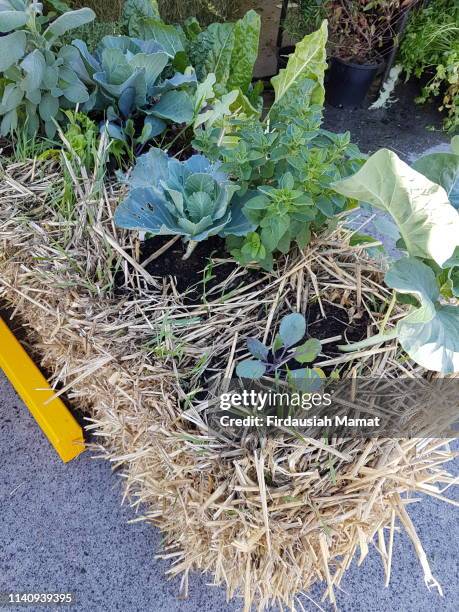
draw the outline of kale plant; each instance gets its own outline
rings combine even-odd
[[[161,149],[153,149],[139,158],[128,182],[130,189],[128,196],[118,207],[115,214],[115,222],[120,227],[147,232],[152,235],[181,235],[188,244],[184,258],[188,258],[198,243],[212,236],[245,235],[254,228],[242,212],[242,201],[235,195],[238,189],[220,169],[218,164],[213,164],[203,156],[196,155],[183,162],[170,157]]]
[[[273,376],[280,380],[285,373],[288,382],[298,389],[309,392],[313,386],[323,378],[323,372],[317,368],[308,368],[290,369],[289,365],[293,360],[300,364],[310,364],[315,361],[322,349],[321,342],[313,337],[299,344],[304,339],[306,332],[306,322],[304,316],[298,313],[293,313],[284,317],[281,322],[278,333],[274,339],[272,346],[266,346],[256,338],[248,338],[247,343],[247,349],[254,359],[245,359],[237,365],[236,372],[239,377],[257,381],[264,376]]]
[[[64,109],[72,109],[78,104],[86,104],[90,98],[90,91],[72,67],[72,58],[77,50],[72,47],[61,43],[60,39],[68,31],[90,22],[94,19],[95,15],[91,9],[85,8],[64,13],[51,22],[41,15],[42,7],[40,3],[27,0],[3,0],[0,6],[0,31],[7,35],[0,37],[0,58],[1,88],[0,114],[2,118],[0,129],[2,135],[9,135],[19,127],[26,126],[27,134],[34,135],[42,127],[49,138],[53,137],[56,131],[56,124],[65,121]]]

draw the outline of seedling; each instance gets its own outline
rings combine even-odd
[[[310,391],[317,387],[317,382],[324,377],[323,371],[318,368],[308,368],[290,369],[289,363],[293,360],[300,364],[308,364],[313,363],[321,351],[322,347],[321,342],[314,338],[308,338],[300,345],[306,334],[306,321],[304,316],[298,313],[293,313],[283,318],[280,325],[279,332],[275,337],[271,347],[266,346],[256,338],[248,338],[247,343],[247,349],[254,358],[241,361],[237,367],[236,372],[239,377],[256,381],[264,376],[274,375],[279,380],[285,373],[288,382],[296,388],[302,391]]]

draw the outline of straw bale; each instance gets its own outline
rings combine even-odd
[[[383,318],[392,297],[382,283],[381,266],[364,257],[362,249],[348,246],[349,231],[334,230],[305,251],[285,258],[272,275],[250,282],[243,269],[236,270],[241,286],[221,299],[225,286],[208,294],[206,303],[186,306],[172,279],[151,279],[138,260],[139,244],[134,234],[117,231],[111,218],[123,188],[90,178],[79,185],[77,202],[70,217],[55,205],[64,182],[58,163],[33,161],[4,166],[0,186],[0,298],[8,302],[27,329],[29,343],[57,386],[74,406],[86,411],[96,453],[105,458],[123,475],[126,498],[143,518],[160,528],[166,538],[161,556],[170,560],[170,576],[182,576],[182,595],[186,595],[191,571],[211,572],[215,584],[225,585],[228,597],[241,596],[245,610],[275,605],[294,607],[297,595],[323,580],[325,597],[333,603],[343,575],[355,556],[362,562],[372,544],[378,549],[389,582],[395,531],[399,524],[407,530],[420,560],[427,585],[439,588],[407,512],[407,503],[419,492],[441,497],[454,480],[443,465],[454,456],[445,440],[334,439],[327,445],[312,439],[273,438],[256,445],[251,438],[236,443],[210,431],[205,416],[205,403],[189,392],[200,388],[204,369],[215,386],[234,371],[235,361],[244,354],[244,337],[270,338],[282,315],[291,310],[306,312],[311,302],[337,305],[345,311],[351,323],[364,310],[374,326],[392,325],[401,312],[394,305],[388,321]],[[409,361],[399,359],[399,348],[394,344],[337,360],[355,373],[382,373],[390,377],[423,375],[424,371]]]

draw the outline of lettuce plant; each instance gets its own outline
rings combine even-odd
[[[61,109],[72,109],[78,104],[87,103],[90,98],[90,92],[85,83],[81,80],[72,66],[71,57],[77,49],[61,43],[60,39],[66,32],[92,21],[96,15],[91,9],[85,8],[64,13],[50,23],[41,14],[42,4],[26,0],[3,0],[0,4],[0,31],[6,35],[0,37],[0,72],[2,76],[2,89],[0,105],[1,126],[0,133],[4,136],[15,131],[17,127],[25,125],[29,135],[33,135],[43,126],[48,137],[53,137],[56,131],[56,124],[66,119]]]
[[[130,189],[128,196],[118,207],[115,214],[115,222],[119,227],[147,232],[152,235],[181,235],[188,244],[184,258],[188,258],[198,243],[212,236],[244,235],[254,228],[242,213],[242,203],[235,195],[239,187],[231,182],[225,174],[221,172],[218,165],[212,163],[203,156],[196,155],[183,162],[170,157],[162,150],[154,148],[139,158],[128,182]]]
[[[105,36],[92,56],[83,40],[75,40],[72,44],[79,53],[73,60],[73,66],[82,80],[95,89],[92,108],[107,109],[108,133],[115,139],[126,140],[126,125],[129,119],[138,115],[143,121],[139,142],[143,144],[162,133],[169,122],[179,123],[187,123],[192,120],[194,111],[193,98],[186,89],[196,86],[196,77],[192,71],[185,74],[177,73],[170,78],[163,78],[164,71],[172,58],[163,47],[154,41],[145,41],[124,36]]]
[[[384,149],[374,154],[355,175],[336,183],[334,187],[339,194],[367,203],[389,214],[396,225],[401,238],[399,245],[409,256],[393,263],[386,276],[386,284],[400,295],[406,295],[413,308],[406,317],[398,321],[394,330],[388,333],[383,332],[362,342],[341,347],[345,351],[357,350],[396,338],[411,358],[425,368],[447,374],[459,371],[459,306],[448,299],[452,296],[445,289],[445,275],[448,280],[447,286],[454,293],[458,289],[459,243],[459,213],[449,201],[447,191],[440,185],[435,183],[400,160],[394,152]],[[439,171],[440,160],[430,160],[427,167],[450,187],[455,181],[451,179],[450,159],[446,157],[445,172]],[[455,193],[452,187],[448,194]],[[417,165],[424,168],[424,162]]]

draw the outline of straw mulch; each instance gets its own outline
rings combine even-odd
[[[172,279],[152,279],[138,261],[139,244],[133,233],[118,232],[111,218],[121,190],[77,174],[68,163],[67,170],[73,177],[76,201],[73,213],[55,207],[64,184],[58,163],[30,161],[3,167],[0,190],[0,298],[6,299],[27,327],[31,343],[62,392],[78,407],[87,411],[100,453],[123,471],[127,497],[140,514],[162,530],[166,539],[162,555],[171,561],[170,575],[181,575],[184,596],[192,570],[211,571],[215,584],[224,584],[229,597],[242,596],[245,610],[275,604],[295,607],[297,595],[324,580],[324,597],[335,603],[335,591],[355,555],[362,563],[372,542],[379,551],[389,583],[395,529],[400,522],[412,540],[424,572],[426,584],[439,589],[406,508],[415,493],[426,493],[441,499],[453,480],[442,465],[454,456],[444,440],[333,440],[328,446],[319,440],[278,437],[259,445],[247,440],[238,444],[212,434],[206,426],[205,403],[194,398],[205,370],[215,384],[232,374],[236,359],[244,355],[244,337],[270,338],[282,315],[291,310],[306,312],[311,300],[323,308],[332,303],[343,309],[351,322],[364,312],[375,325],[381,326],[391,297],[383,286],[380,267],[366,259],[361,249],[349,247],[341,229],[302,252],[284,260],[272,277],[244,282],[244,270],[236,271],[242,286],[222,300],[218,294],[225,286],[210,294],[202,305],[186,306]],[[347,363],[353,374],[384,373],[389,377],[418,376],[424,373],[411,362],[397,359],[398,348],[392,345],[333,360],[323,357],[322,364]],[[390,314],[389,327],[400,314],[396,307]]]

